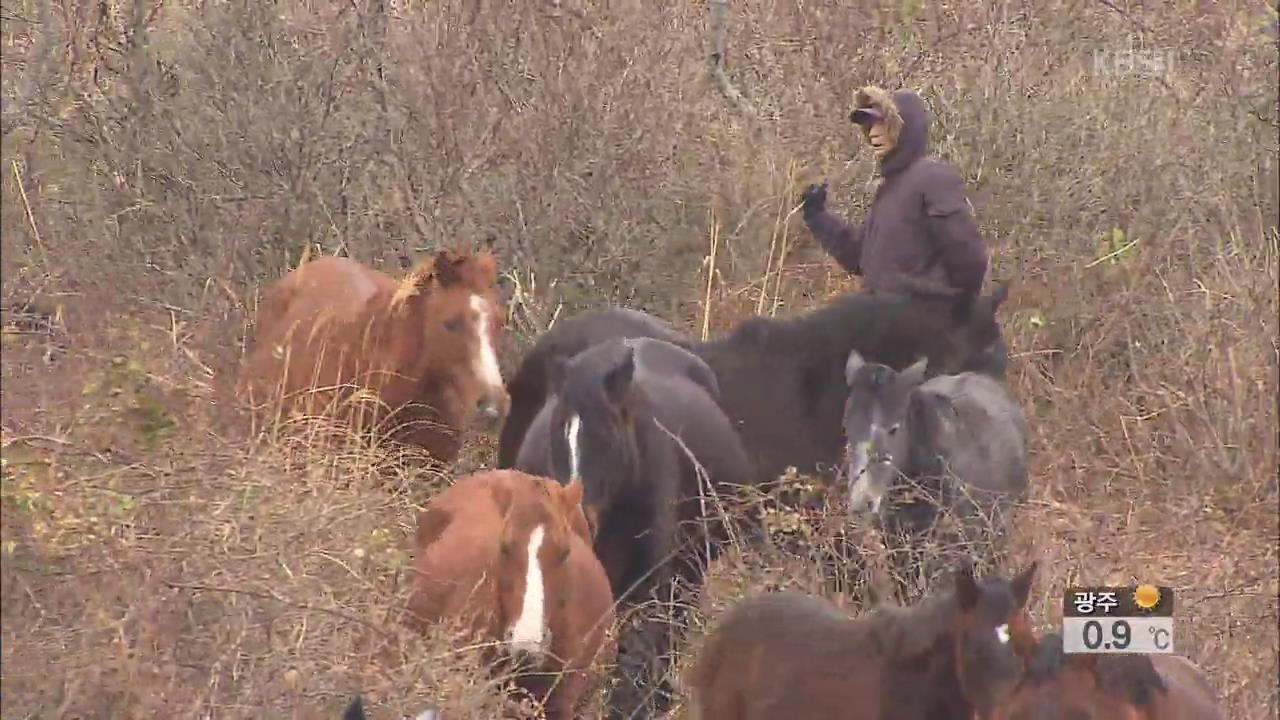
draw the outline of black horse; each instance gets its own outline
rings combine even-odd
[[[618,307],[612,307],[601,310],[587,312],[561,321],[540,337],[522,360],[519,370],[507,380],[507,390],[513,399],[499,438],[497,465],[499,469],[513,467],[525,433],[542,406],[548,392],[548,365],[557,359],[565,360],[592,345],[608,339],[642,337],[655,338],[687,346],[687,340],[667,322],[640,311]],[[523,399],[519,404],[514,401],[516,395]]]
[[[723,338],[701,343],[680,336],[668,323],[638,311],[615,308],[585,312],[561,323],[540,337],[507,384],[512,406],[499,439],[498,467],[512,467],[526,432],[546,400],[548,367],[554,358],[566,359],[605,339],[643,337],[658,338],[693,351],[714,371],[719,387],[719,403],[743,440],[759,477],[774,478],[791,465],[803,474],[830,473],[839,463],[844,443],[842,420],[847,390],[844,369],[851,350],[870,361],[901,370],[923,357],[932,375],[977,370],[1000,376],[1001,368],[985,366],[993,356],[990,349],[1002,341],[995,313],[1008,296],[1008,286],[1001,286],[964,307],[888,293],[852,293],[839,296],[822,308],[794,318],[752,317],[742,322]]]
[[[521,471],[553,477],[563,482],[580,477],[584,492],[582,502],[594,539],[594,548],[608,575],[616,601],[626,610],[676,599],[674,612],[645,610],[639,627],[625,629],[619,643],[620,680],[610,698],[611,709],[626,716],[648,703],[661,708],[673,637],[683,625],[683,609],[693,604],[709,563],[718,555],[729,530],[716,510],[718,498],[731,496],[736,487],[757,480],[741,440],[715,399],[716,381],[709,368],[694,354],[659,340],[642,338],[605,340],[566,360],[556,357],[549,362],[546,386],[551,395],[525,436],[515,467]]]

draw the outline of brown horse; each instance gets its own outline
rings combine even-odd
[[[1025,607],[1037,565],[1035,561],[1011,580],[998,577],[976,582],[969,564],[959,567],[952,590],[905,608],[886,606],[857,619],[849,619],[821,598],[790,592],[769,593],[743,601],[726,613],[706,642],[691,674],[692,716],[697,720],[748,720],[784,717],[790,720],[841,718],[845,720],[967,720],[986,717],[1012,689],[1023,671],[1023,659],[1035,642]]]
[[[1064,655],[1060,634],[1046,634],[1040,641],[1023,680],[993,714],[993,720],[1225,720],[1226,714],[1202,670],[1186,658],[1167,654],[1131,654],[1115,655],[1093,654]]]
[[[1002,286],[964,308],[887,293],[850,293],[834,299],[827,306],[799,317],[785,319],[756,316],[745,320],[724,338],[701,344],[673,336],[669,326],[657,319],[631,311],[628,321],[621,321],[616,309],[583,313],[543,334],[523,360],[509,387],[513,409],[500,435],[499,466],[511,466],[528,429],[547,397],[545,378],[552,357],[571,357],[601,340],[623,337],[656,337],[693,350],[715,373],[720,391],[719,402],[743,439],[760,476],[774,478],[791,465],[803,473],[834,471],[845,443],[841,426],[847,389],[844,370],[851,351],[900,371],[924,356],[931,373],[955,372],[978,359],[1001,337],[995,313],[1007,297],[1007,286]]]
[[[491,430],[505,417],[509,402],[495,351],[503,316],[495,294],[496,262],[487,251],[468,256],[446,249],[399,281],[348,258],[325,256],[296,268],[267,291],[258,319],[255,346],[248,359],[241,383],[252,404],[279,397],[284,408],[311,414],[332,412],[359,426],[362,420],[389,421],[402,441],[421,446],[444,462],[453,462],[460,449],[459,432],[476,421]],[[357,387],[365,388],[377,401],[377,407],[361,417],[351,400]]]
[[[563,486],[552,480],[509,470],[494,470],[468,474],[432,500],[418,518],[414,586],[407,608],[407,623],[419,629],[446,621],[460,623],[473,638],[496,643],[499,650],[490,656],[500,664],[513,664],[523,671],[516,683],[544,702],[548,718],[571,718],[597,679],[594,663],[611,663],[615,648],[609,633],[614,620],[613,601],[607,575],[591,549],[589,533],[581,507],[582,485],[576,482]]]

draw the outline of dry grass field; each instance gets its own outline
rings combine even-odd
[[[1205,667],[1234,719],[1263,720],[1280,712],[1278,386],[1280,367],[1280,107],[1275,4],[1251,0],[978,0],[946,4],[919,0],[752,0],[728,5],[726,73],[742,100],[733,103],[710,73],[709,3],[569,0],[525,2],[105,0],[101,3],[0,0],[4,106],[0,169],[4,322],[0,579],[4,718],[336,718],[354,691],[364,691],[371,718],[394,718],[446,699],[473,717],[491,717],[502,694],[447,637],[413,638],[394,621],[404,594],[415,510],[452,476],[493,461],[493,439],[473,437],[456,468],[432,468],[401,450],[316,429],[249,428],[226,401],[262,284],[311,253],[345,253],[396,274],[402,260],[447,245],[496,249],[508,311],[504,371],[555,319],[611,301],[656,313],[698,337],[722,333],[749,313],[794,315],[854,286],[818,249],[794,211],[804,184],[829,179],[832,209],[860,218],[874,166],[845,117],[856,86],[916,87],[934,112],[933,148],[963,172],[992,255],[991,279],[1015,281],[1001,319],[1013,353],[1009,379],[1032,422],[1032,493],[1018,520],[1014,558],[1042,560],[1031,612],[1047,628],[1058,624],[1064,586],[1152,581],[1177,587],[1177,648]],[[717,565],[700,621],[763,587],[820,587],[807,548],[824,544],[824,522],[792,515],[776,520],[781,550],[728,556]],[[680,668],[696,653],[704,625],[691,627]]]

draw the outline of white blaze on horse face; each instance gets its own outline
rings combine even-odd
[[[853,456],[849,468],[849,499],[851,511],[856,514],[878,512],[882,494],[880,490],[873,486],[869,470],[869,455],[870,441],[862,441],[855,446]]]
[[[998,640],[1001,644],[1007,644],[1009,640],[1009,629],[1007,624],[1003,624],[995,628],[995,633]]]
[[[477,354],[474,360],[476,373],[491,390],[502,390],[504,386],[499,365],[489,329],[491,320],[489,308],[483,297],[477,294],[472,294],[470,301],[471,306],[476,315],[476,327],[478,335]]]
[[[520,613],[508,634],[508,641],[515,648],[526,652],[535,653],[542,651],[546,635],[545,628],[545,592],[543,576],[538,554],[544,538],[545,528],[540,524],[531,533],[527,549],[527,565],[524,591]]]
[[[580,479],[580,443],[581,421],[580,417],[576,413],[570,417],[566,425],[565,436],[568,444],[570,465],[570,480],[576,477]]]

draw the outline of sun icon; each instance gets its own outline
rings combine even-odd
[[[1159,590],[1156,586],[1148,584],[1136,586],[1133,597],[1134,601],[1138,608],[1145,610],[1151,610],[1157,606],[1161,599],[1161,594]]]

